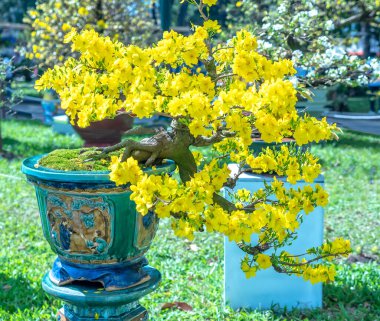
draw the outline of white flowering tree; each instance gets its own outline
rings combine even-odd
[[[259,44],[260,52],[273,59],[284,58],[292,59],[296,66],[301,67],[305,73],[305,77],[300,79],[309,87],[327,86],[342,83],[349,85],[365,84],[372,78],[376,78],[379,74],[379,61],[375,59],[367,59],[370,55],[370,49],[369,44],[371,35],[379,37],[380,6],[378,0],[258,0],[244,0],[231,3],[228,12],[229,30],[234,31],[242,27],[249,27],[260,39]],[[353,42],[363,41],[363,59],[348,54],[347,49]],[[354,37],[351,31],[355,27],[360,27],[361,39]]]

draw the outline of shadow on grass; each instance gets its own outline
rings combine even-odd
[[[41,286],[34,287],[30,285],[30,281],[25,278],[21,276],[15,277],[10,277],[6,274],[0,273],[0,309],[13,313],[19,310],[23,311],[31,308],[31,307],[35,308],[42,307],[45,301],[49,301],[48,297],[44,293]]]

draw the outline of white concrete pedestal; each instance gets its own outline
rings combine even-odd
[[[294,308],[316,308],[322,306],[322,284],[320,283],[313,285],[308,281],[304,281],[302,277],[290,276],[276,272],[271,268],[258,272],[254,278],[247,279],[240,268],[241,260],[244,256],[244,252],[239,249],[235,242],[230,242],[225,237],[225,304],[230,306],[234,309],[242,308],[255,309],[285,308],[289,309]],[[312,213],[304,216],[304,222],[298,230],[298,238],[291,245],[283,248],[293,254],[301,254],[311,247],[320,246],[323,241],[323,208],[317,207]],[[244,173],[239,179],[235,189],[245,188],[251,191],[255,191],[264,187],[264,180],[268,182],[273,180],[271,176]],[[322,175],[316,179],[315,183],[323,185],[324,179]],[[237,169],[237,165],[228,165],[232,171],[231,176]],[[307,183],[299,182],[295,187],[302,186]],[[257,241],[255,234],[252,238],[253,242]],[[290,187],[290,183],[285,183],[285,187]]]

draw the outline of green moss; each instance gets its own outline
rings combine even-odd
[[[95,149],[97,148],[82,148],[80,149],[59,149],[54,151],[50,153],[44,157],[39,161],[39,165],[45,167],[57,170],[74,171],[104,171],[108,170],[110,163],[111,156],[115,155],[118,156],[124,151],[121,150],[109,153],[108,157],[104,159],[90,160],[93,156],[101,153]]]

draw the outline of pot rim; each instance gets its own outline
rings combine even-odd
[[[51,181],[70,182],[102,182],[111,183],[109,176],[110,171],[68,171],[51,169],[43,166],[38,166],[38,161],[48,154],[42,154],[27,158],[23,160],[21,170],[25,175],[34,177],[40,179]],[[175,170],[176,166],[174,162],[170,160],[165,160],[167,161],[163,164],[155,166],[155,170],[151,167],[142,169],[146,174],[154,174],[169,173]]]

